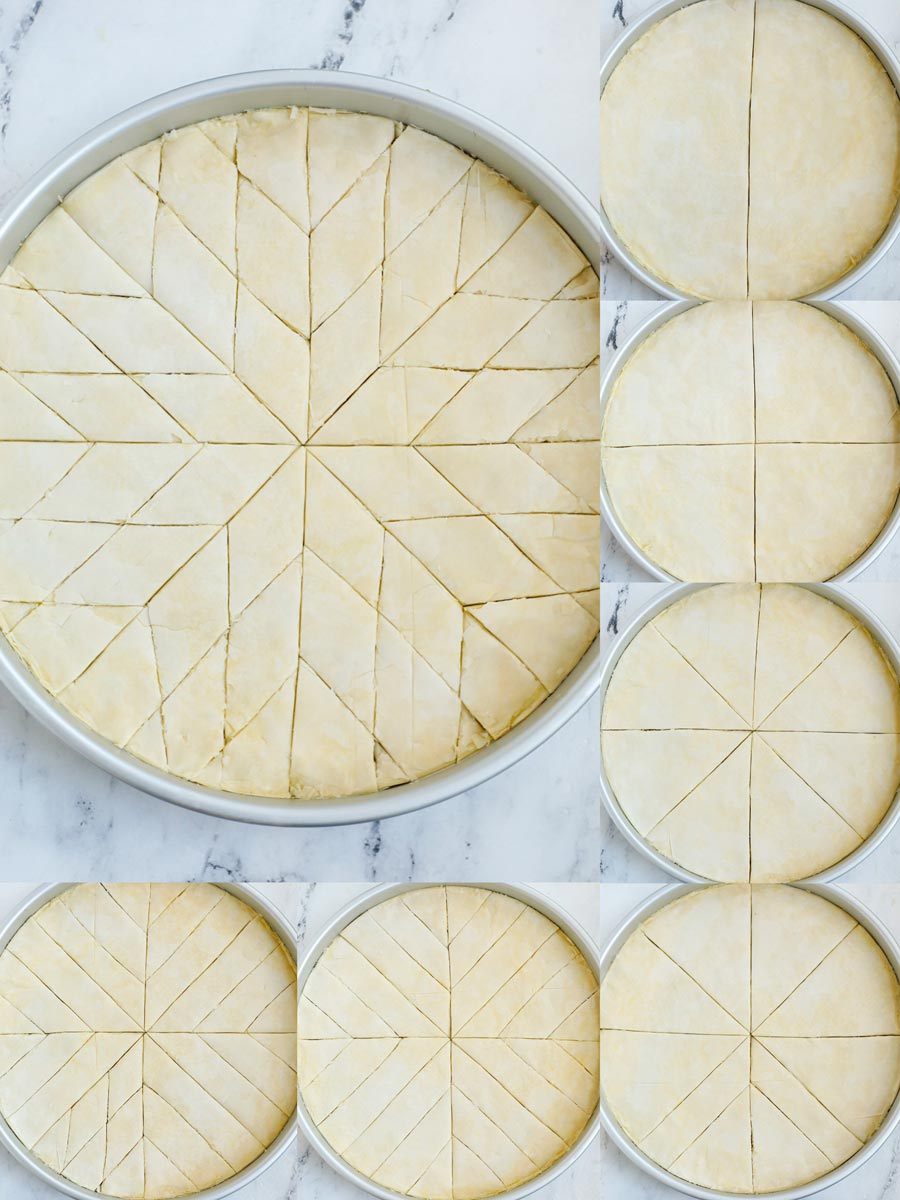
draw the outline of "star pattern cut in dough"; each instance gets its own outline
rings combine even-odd
[[[840,906],[797,887],[738,884],[697,890],[657,910],[623,943],[601,985],[601,1060],[604,1096],[621,1128],[640,1150],[681,1180],[730,1193],[765,1193],[798,1186],[822,1177],[859,1151],[878,1131],[900,1088],[900,985],[887,957],[865,928]]]
[[[629,535],[655,563],[677,579],[704,581],[826,581],[851,565],[877,538],[893,512],[900,490],[900,403],[880,361],[842,321],[810,305],[797,302],[722,302],[698,305],[670,319],[636,347],[615,382],[603,423],[602,467],[609,500]]]
[[[611,677],[602,714],[602,753],[605,772],[620,807],[637,832],[669,859],[706,878],[722,881],[784,882],[808,877],[838,862],[858,848],[884,818],[900,786],[900,683],[879,646],[863,625],[844,608],[810,589],[791,585],[722,584],[690,592],[643,626],[624,649]]]
[[[183,127],[114,161],[71,192],[25,241],[0,283],[0,628],[44,686],[91,729],[157,767],[201,784],[256,796],[316,798],[374,792],[453,764],[506,732],[540,704],[578,662],[598,632],[599,528],[598,289],[588,261],[547,213],[487,166],[428,133],[365,114],[276,108]]]
[[[41,908],[18,929],[0,955],[0,1113],[19,1140],[54,1172],[89,1190],[124,1200],[160,1200],[192,1194],[231,1178],[259,1157],[294,1116],[296,1101],[296,967],[278,937],[256,911],[223,889],[207,884],[110,884],[74,885]]]
[[[685,5],[655,21],[621,58],[603,89],[600,107],[601,199],[611,222],[632,256],[661,280],[687,294],[705,298],[785,299],[810,295],[836,283],[872,251],[890,223],[900,196],[900,100],[886,68],[867,43],[842,21],[803,0],[706,0]]]
[[[350,1166],[394,1192],[432,1200],[473,1200],[498,1194],[539,1175],[576,1143],[599,1102],[597,979],[581,953],[555,923],[530,906],[501,892],[468,886],[434,886],[408,891],[374,906],[349,924],[321,955],[302,989],[299,1006],[300,1093],[307,1112],[325,1140]]]

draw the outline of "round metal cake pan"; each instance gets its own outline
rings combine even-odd
[[[631,845],[666,873],[695,886],[718,882],[695,873],[669,859],[653,846],[633,825],[620,805],[608,776],[602,751],[602,715],[610,682],[618,664],[627,647],[645,626],[679,600],[714,584],[676,584],[663,589],[631,619],[610,647],[603,662],[599,689],[601,713],[601,750],[599,771],[600,793],[606,810],[617,828]],[[880,619],[855,597],[826,584],[807,583],[792,585],[805,588],[841,606],[865,628],[883,653],[894,673],[900,678],[900,645]],[[875,829],[856,850],[826,869],[798,883],[825,884],[833,881],[857,865],[888,837],[900,818],[900,789]]]
[[[604,1129],[618,1149],[638,1167],[659,1182],[701,1200],[740,1200],[737,1194],[698,1186],[680,1178],[663,1168],[636,1146],[618,1123],[601,1090],[600,1117]],[[776,1197],[780,1200],[802,1200],[850,1177],[890,1139],[900,1124],[900,1093],[898,1093],[879,1129],[861,1149],[837,1168],[815,1180],[793,1188],[753,1195]],[[844,909],[870,934],[885,954],[896,975],[900,978],[900,947],[892,934],[874,913],[858,900],[841,889],[807,882],[783,886],[800,887]],[[601,983],[619,950],[630,935],[657,910],[697,889],[684,884],[671,884],[654,893],[632,911],[619,926],[602,950],[600,958],[600,975]]]
[[[505,894],[535,909],[557,925],[583,955],[596,977],[600,979],[601,957],[596,943],[573,917],[539,891],[521,884],[501,883],[396,883],[372,887],[341,908],[301,953],[298,966],[298,996],[302,994],[304,986],[321,955],[347,925],[373,907],[403,893],[420,890],[425,887],[452,886],[478,887]],[[300,1133],[334,1171],[357,1186],[382,1200],[409,1200],[408,1196],[384,1187],[349,1165],[322,1136],[307,1110],[300,1090],[297,1113]],[[497,1194],[497,1200],[522,1200],[566,1172],[598,1134],[601,1120],[599,1104],[579,1137],[566,1153],[538,1176],[518,1186]]]
[[[900,62],[886,40],[848,5],[837,0],[801,0],[805,4],[819,9],[838,20],[859,36],[869,47],[884,67],[896,91],[900,94]],[[648,30],[659,21],[700,0],[662,0],[630,24],[613,45],[602,62],[600,72],[600,95],[623,57]],[[637,278],[662,296],[671,299],[696,299],[692,294],[679,289],[643,265],[623,242],[598,197],[600,221],[608,247],[619,261]],[[885,255],[900,233],[900,202],[898,202],[888,224],[875,244],[857,264],[830,285],[796,299],[831,299],[860,281]]]
[[[262,1176],[275,1161],[281,1157],[296,1140],[296,1121],[292,1115],[274,1140],[259,1157],[231,1178],[213,1187],[189,1194],[184,1200],[223,1200]],[[81,1186],[57,1174],[27,1148],[0,1114],[0,1144],[29,1172],[62,1194],[78,1200],[104,1200],[101,1194]],[[297,932],[284,913],[259,892],[251,886],[227,883],[213,885],[231,894],[260,914],[279,937],[292,960],[297,961]],[[74,883],[55,883],[41,886],[31,893],[7,915],[0,926],[0,953],[4,950],[14,935],[27,920],[53,899],[70,888],[78,885]]]
[[[716,302],[691,299],[661,305],[626,338],[603,374],[600,397],[601,417],[601,448],[606,417],[618,379],[641,344],[671,320],[700,304]],[[797,301],[807,303],[846,326],[871,352],[883,368],[888,377],[900,404],[900,361],[880,334],[854,312],[832,302],[816,300]],[[620,519],[606,485],[605,474],[601,469],[600,500],[602,520],[631,557],[654,579],[666,582],[681,582],[662,568],[639,546]],[[875,538],[857,558],[827,582],[835,583],[848,582],[872,564],[900,530],[900,495],[898,495],[890,515]]]
[[[0,218],[0,266],[9,262],[25,237],[73,187],[114,158],[174,128],[217,116],[263,107],[296,105],[372,113],[419,127],[454,144],[498,170],[548,211],[574,240],[599,274],[604,245],[598,210],[555,166],[519,138],[472,110],[428,92],[393,81],[342,72],[289,70],[230,75],[193,84],[145,101],[104,122],[62,151],[15,195]],[[456,764],[412,782],[369,795],[321,800],[256,797],[203,787],[142,762],[89,729],[42,687],[0,634],[0,681],[32,714],[70,746],[114,776],[150,794],[201,813],[262,824],[290,826],[340,825],[384,819],[435,804],[483,783],[524,757],[565,724],[595,692],[599,682],[600,650],[598,638],[570,674],[537,710],[502,738]]]

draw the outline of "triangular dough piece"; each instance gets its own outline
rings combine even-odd
[[[762,1192],[772,1192],[806,1183],[819,1178],[832,1168],[832,1162],[798,1127],[755,1086],[750,1089],[753,1141],[753,1187]]]
[[[441,944],[446,946],[448,942],[447,911],[447,898],[446,889],[439,887],[424,887],[403,893],[402,901],[431,931]]]
[[[307,233],[310,227],[309,190],[307,179],[307,130],[309,115],[306,109],[292,107],[288,109],[257,110],[241,114],[237,120],[236,160],[240,173],[248,178]]]
[[[863,838],[868,837],[886,814],[900,786],[900,733],[861,734],[797,733],[766,732],[763,739]]]
[[[120,160],[114,161],[86,180],[63,199],[62,206],[91,238],[144,289],[151,289],[154,230],[159,198]]]
[[[587,511],[590,507],[567,487],[560,484],[553,474],[539,466],[522,448],[511,444],[498,445],[421,447],[419,453],[456,488],[482,511],[488,513],[515,513],[519,512],[566,513]]]
[[[229,580],[229,606],[232,621],[278,575],[297,554],[298,547],[302,545],[306,458],[305,450],[297,450],[247,502],[230,521],[228,531],[230,553]]]
[[[695,592],[664,610],[654,621],[654,626],[694,667],[748,724],[753,721],[753,699],[760,598],[758,585],[739,585],[720,585]]]
[[[512,296],[550,300],[571,280],[580,274],[587,264],[585,257],[545,210],[537,208],[477,272],[465,284],[464,291],[491,295]]]
[[[502,601],[472,607],[469,611],[525,664],[549,691],[554,690],[577,664],[597,634],[597,625],[570,595],[562,595]],[[551,640],[546,637],[549,629],[557,630],[559,636]]]
[[[861,836],[770,748],[762,736],[754,735],[753,742],[751,781],[751,879],[761,882],[782,882],[809,877],[841,860],[862,844]]]
[[[45,604],[29,609],[27,615],[15,624],[15,645],[39,679],[55,693],[63,689],[78,677],[140,610],[135,607],[121,606],[115,607]]]
[[[23,242],[16,255],[17,269],[38,290],[70,291],[96,294],[141,295],[143,289],[97,245],[62,207],[56,207]]]
[[[734,1100],[669,1168],[675,1175],[701,1186],[729,1192],[751,1193],[754,1187],[752,1172],[750,1090],[746,1089]]]
[[[900,1089],[900,1036],[896,1034],[878,1037],[778,1038],[761,1037],[758,1042],[790,1071],[828,1111],[861,1141],[866,1142],[881,1124],[886,1113]]]
[[[534,209],[533,203],[504,177],[479,160],[474,160],[467,179],[468,186],[463,221],[457,282],[460,286],[503,245]]]
[[[160,198],[171,206],[185,224],[233,273],[236,269],[235,230],[237,183],[237,168],[202,131],[191,125],[169,133],[163,138],[159,190]]]
[[[812,972],[780,1006],[761,1023],[756,1022],[756,1031],[763,1036],[828,1037],[897,1034],[900,1006],[900,984],[885,955],[871,936],[858,925]]]
[[[307,337],[310,332],[309,240],[307,235],[274,203],[244,179],[239,180],[237,236],[238,270],[243,283],[282,320],[293,329]]]
[[[607,691],[602,720],[603,729],[674,729],[747,730],[747,724],[652,625],[641,630],[624,650],[615,668]]]
[[[291,736],[294,706],[295,681],[293,671],[290,677],[243,729],[226,745],[223,756],[223,787],[247,794],[283,796],[289,793],[289,771]]]
[[[394,137],[395,126],[391,120],[369,114],[342,112],[313,112],[309,113],[309,146],[308,150],[310,215],[312,225],[316,225],[390,144]]]
[[[308,341],[277,317],[244,286],[239,285],[235,331],[235,374],[299,441],[307,438],[310,383],[310,350]]]
[[[750,864],[750,782],[751,740],[746,739],[692,791],[645,834],[650,843],[673,861],[709,879],[727,882],[749,878]],[[701,731],[688,731],[689,738],[703,737]],[[671,758],[666,765],[666,775],[671,769]]]
[[[494,517],[495,522],[529,558],[551,577],[560,589],[576,591],[596,588],[600,574],[600,543],[597,520],[592,516],[576,514],[519,514]]]
[[[603,441],[608,446],[737,444],[754,442],[753,340],[750,302],[744,301],[721,301],[698,305],[670,319],[637,346],[624,365],[616,381],[604,420]]]
[[[825,1155],[833,1166],[838,1165],[862,1148],[862,1141],[847,1129],[807,1087],[800,1081],[759,1041],[754,1039],[751,1049],[751,1083]],[[785,1183],[792,1185],[797,1181],[789,1177]]]
[[[531,670],[496,637],[471,617],[465,614],[463,628],[462,664],[459,696],[463,704],[494,737],[498,738],[534,710],[547,697],[547,691]]]
[[[22,382],[54,412],[86,438],[101,441],[105,438],[127,442],[167,443],[190,440],[192,435],[166,412],[145,389],[145,382],[138,383],[124,375],[22,374]],[[169,382],[178,377],[166,376]],[[228,377],[214,376],[218,381]]]
[[[194,777],[222,751],[225,738],[226,672],[226,639],[223,635],[163,702],[162,715],[165,725],[163,763],[179,773]],[[152,722],[148,721],[136,737],[144,733],[143,747],[152,753],[156,745],[149,742]],[[129,745],[134,749],[134,737]]]
[[[166,1197],[189,1193],[196,1186],[171,1160],[163,1151],[159,1150],[149,1137],[145,1137],[143,1141],[144,1185],[145,1192]]]
[[[539,417],[557,394],[573,376],[573,371],[527,371],[486,369],[473,376],[470,380],[416,437],[417,444],[454,445],[506,442],[522,423]],[[600,395],[598,383],[594,400]]]
[[[393,362],[400,365],[452,368],[464,370],[480,370],[506,346],[541,306],[540,301],[488,297],[457,292],[404,343],[393,356]],[[492,365],[526,366],[530,364],[492,362]],[[576,364],[564,362],[538,365],[556,366],[571,366]]]
[[[161,139],[157,138],[153,141],[138,147],[122,156],[122,161],[150,188],[155,191],[158,187],[161,152]]]
[[[401,243],[421,224],[472,165],[472,159],[449,142],[411,126],[406,126],[391,147],[391,165],[385,212],[385,250],[390,252]]]
[[[900,684],[881,650],[866,631],[857,626],[837,647],[775,710],[760,727],[764,730],[896,733],[900,728]]]
[[[669,904],[649,917],[642,926],[643,934],[674,961],[735,1019],[747,1030],[750,1025],[750,962],[751,928],[750,889],[745,883],[699,890]]]
[[[742,1034],[746,1032],[738,1021],[723,1008],[693,979],[639,930],[620,949],[603,981],[601,989],[601,1011],[603,1028],[653,1032]]]
[[[300,797],[342,796],[370,792],[385,784],[381,778],[377,779],[372,735],[351,711],[304,661],[299,667],[290,772],[291,794]]]
[[[667,1168],[695,1142],[746,1088],[749,1074],[750,1040],[746,1037],[731,1054],[700,1082],[641,1143],[641,1148],[656,1161]]]
[[[445,892],[447,909],[448,941],[452,942],[468,924],[482,906],[490,897],[491,893],[481,888],[460,885],[446,887]]]
[[[900,440],[900,407],[893,387],[878,359],[842,321],[810,305],[795,302],[759,301],[754,304],[754,363],[756,395],[756,435],[759,442],[815,442],[860,443],[895,442]]]
[[[755,884],[751,898],[753,929],[751,977],[752,981],[751,1003],[753,1026],[755,1031],[798,985],[813,971],[857,924],[844,909],[800,888]]]
[[[514,440],[531,442],[588,440],[599,441],[601,437],[599,395],[600,382],[598,361],[582,370],[574,381],[514,433]]]
[[[482,1197],[496,1194],[508,1189],[506,1184],[461,1140],[454,1137],[452,1144],[452,1166],[453,1194],[454,1200],[481,1200]]]
[[[377,1168],[371,1177],[379,1184],[402,1194],[415,1195],[417,1186],[421,1189],[420,1179],[427,1172],[434,1181],[434,1189],[423,1193],[433,1200],[453,1195],[450,1169],[451,1097],[448,1089],[428,1110]]]
[[[466,372],[427,368],[382,366],[377,369],[316,433],[310,442],[315,445],[407,444],[417,439],[419,433],[472,376]]]
[[[599,506],[601,462],[599,445],[591,442],[553,442],[529,443],[520,442],[519,446],[551,476],[570,492],[576,496],[586,510],[598,512]]]
[[[722,1063],[743,1043],[740,1035],[687,1035],[605,1030],[601,1036],[604,1091],[611,1101],[617,1119],[632,1140],[640,1142],[650,1134]]]
[[[310,343],[309,390],[309,434],[315,433],[368,378],[380,366],[379,341],[381,290],[381,269],[377,268],[337,311],[314,330]]]
[[[657,564],[678,580],[738,581],[755,579],[754,536],[754,449],[752,445],[729,446],[603,447],[602,460],[605,482],[613,506],[629,534]]]
[[[144,724],[125,745],[125,749],[153,765],[163,769],[167,768],[167,751],[162,726],[162,718],[161,711],[157,711],[150,716]]]
[[[407,925],[413,936],[401,942],[391,930],[390,901],[363,914],[348,925],[341,936],[422,1014],[435,1025],[437,1033],[450,1034],[450,1000],[448,962],[445,950],[435,945],[432,938],[413,923]],[[436,956],[443,979],[438,979],[429,968]],[[401,908],[398,914],[402,921],[402,913],[408,911]]]
[[[850,566],[875,540],[889,518],[900,492],[900,444],[890,443],[861,445],[793,443],[760,445],[756,448],[756,538],[757,578],[764,580],[828,580]]]
[[[65,483],[72,470],[84,458],[89,458],[91,451],[82,443],[55,443],[5,442],[0,449],[0,467],[3,471],[0,486],[0,516],[16,520],[35,508],[49,507],[43,497]],[[46,517],[53,519],[52,510]],[[67,509],[64,515],[69,515],[72,509]],[[179,448],[172,448],[177,456]]]
[[[856,621],[843,607],[804,587],[781,584],[766,584],[761,589],[758,648],[754,716],[755,723],[760,726],[799,683],[812,672],[856,625]]]
[[[450,1200],[455,1195],[453,1185],[453,1153],[454,1143],[450,1140],[442,1149],[435,1159],[412,1186],[408,1189],[409,1195],[434,1200]]]

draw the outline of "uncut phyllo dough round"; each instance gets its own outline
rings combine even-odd
[[[543,702],[577,663],[597,634],[599,435],[597,278],[586,259],[548,214],[485,164],[419,129],[356,113],[276,108],[181,128],[114,161],[71,192],[27,239],[0,280],[0,629],[46,688],[81,721],[146,762],[203,785],[257,795],[312,798],[376,791],[451,765],[504,733]]]
[[[800,889],[776,885],[732,885],[695,891],[658,909],[626,940],[609,967],[601,986],[601,1068],[604,1098],[623,1131],[644,1154],[681,1180],[727,1193],[766,1193],[799,1186],[823,1177],[859,1151],[878,1132],[900,1088],[900,986],[890,962],[869,932],[840,906]]]
[[[900,489],[900,407],[893,384],[874,353],[839,319],[811,305],[792,301],[716,301],[693,307],[669,319],[635,347],[615,381],[602,423],[602,470],[609,502],[636,545],[662,570],[677,579],[704,581],[766,580],[770,581],[827,580],[851,566],[874,542],[892,516]]]
[[[130,1200],[159,1200],[190,1195],[229,1179],[262,1155],[296,1113],[296,968],[280,939],[254,909],[218,887],[205,884],[80,884],[67,889],[25,921],[0,954],[0,1114],[28,1150],[64,1179],[98,1194]]]
[[[599,1102],[597,978],[579,950],[554,922],[528,905],[501,892],[471,886],[434,886],[406,891],[376,905],[348,924],[319,958],[299,995],[300,1093],[308,1116],[334,1151],[354,1169],[392,1191],[429,1200],[474,1200],[499,1194],[540,1175],[577,1142]]]
[[[609,78],[601,98],[601,200],[613,226],[632,256],[664,283],[689,294],[709,298],[789,298],[811,294],[836,282],[869,253],[887,228],[900,196],[900,99],[885,68],[866,43],[843,22],[800,0],[699,0],[655,22],[625,54]]]
[[[778,882],[810,877],[840,861],[863,845],[889,811],[900,786],[900,682],[882,650],[861,622],[838,604],[801,586],[717,585],[689,593],[644,625],[626,646],[612,674],[603,706],[601,744],[605,773],[620,808],[639,835],[672,861],[708,879]]]

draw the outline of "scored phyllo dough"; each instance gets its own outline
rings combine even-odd
[[[452,765],[499,737],[539,706],[580,660],[598,633],[599,531],[598,279],[586,258],[550,216],[488,166],[426,132],[367,114],[276,108],[224,117],[174,131],[113,161],[75,189],[29,236],[0,280],[0,629],[40,681],[80,721],[148,763],[197,783],[238,793],[307,799],[375,792]]]
[[[609,967],[601,987],[601,1059],[604,1096],[623,1131],[646,1155],[678,1178],[729,1193],[764,1193],[800,1186],[826,1175],[861,1149],[877,1132],[900,1089],[900,985],[887,957],[865,928],[836,903],[795,887],[747,884],[695,890],[657,910],[625,941]]]
[[[710,880],[782,882],[813,876],[859,848],[884,819],[900,786],[900,682],[883,652],[863,624],[840,605],[806,588],[787,585],[721,584],[688,593],[642,627],[624,649],[613,671],[603,708],[601,744],[605,772],[620,807],[640,836],[671,860]]]
[[[51,1170],[85,1189],[123,1200],[160,1200],[194,1194],[231,1178],[261,1155],[294,1117],[296,1098],[296,973],[292,957],[264,919],[234,895],[208,884],[81,884],[68,888],[25,921],[0,954],[0,1113],[20,1141]]]
[[[601,200],[614,227],[634,258],[666,284],[694,296],[719,299],[758,298],[784,299],[808,295],[832,285],[868,255],[887,228],[900,196],[900,100],[885,67],[862,38],[841,21],[803,0],[700,0],[659,18],[624,54],[604,87],[600,109]]]
[[[608,497],[626,531],[645,554],[673,578],[691,581],[821,581],[845,571],[872,545],[890,519],[900,492],[900,406],[893,384],[875,354],[838,318],[808,304],[790,301],[722,301],[695,306],[666,321],[636,346],[616,379],[603,422],[602,465]]]
[[[319,957],[302,990],[299,1003],[300,1093],[307,1113],[329,1145],[354,1169],[392,1191],[429,1200],[475,1200],[503,1192],[539,1175],[573,1146],[590,1120],[598,1101],[598,982],[583,955],[555,923],[530,906],[501,892],[470,886],[435,886],[406,891],[373,907],[347,925]]]

